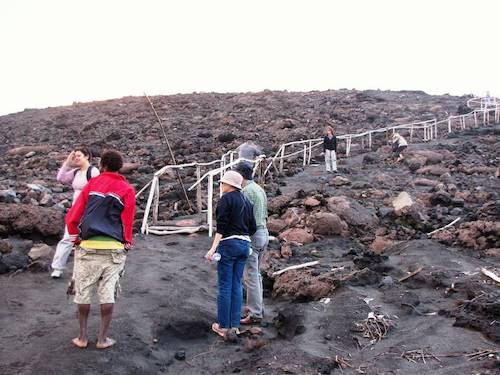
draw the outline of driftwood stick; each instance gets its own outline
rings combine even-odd
[[[288,267],[279,271],[274,272],[272,275],[273,276],[277,276],[285,272],[290,270],[294,270],[308,267],[316,265],[320,262],[318,261],[313,261],[311,262],[305,263]]]
[[[460,217],[450,223],[429,233],[426,235],[431,236],[433,234],[443,230],[453,225],[461,219]]]
[[[488,277],[493,280],[497,283],[500,283],[500,277],[495,274],[494,272],[490,271],[485,268],[482,268],[481,271],[482,274]]]
[[[414,276],[419,273],[423,270],[423,267],[419,267],[418,269],[410,273],[406,276],[403,277],[398,280],[400,282],[402,282]]]

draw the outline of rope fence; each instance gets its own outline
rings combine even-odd
[[[311,165],[313,152],[323,144],[323,138],[306,139],[282,144],[273,157],[269,158],[264,155],[260,155],[254,160],[238,158],[238,151],[231,150],[222,155],[220,159],[209,162],[196,162],[177,165],[167,165],[156,172],[151,181],[147,184],[137,193],[137,197],[149,187],[149,193],[141,227],[141,233],[162,235],[180,233],[193,233],[199,230],[208,229],[209,236],[213,236],[213,220],[214,176],[219,175],[221,178],[225,171],[243,161],[252,163],[254,167],[254,174],[263,184],[271,168],[279,174],[283,173],[285,160],[296,158],[302,158],[302,166]],[[350,156],[353,146],[371,150],[377,137],[383,134],[385,139],[397,132],[405,132],[410,142],[417,139],[427,142],[449,133],[488,125],[492,123],[500,123],[500,100],[496,98],[484,97],[468,99],[467,106],[473,110],[467,114],[454,115],[442,120],[432,119],[365,131],[358,133],[341,135],[337,136],[338,141],[345,143],[345,157]],[[158,220],[160,200],[160,177],[170,170],[196,168],[196,182],[189,187],[188,191],[196,190],[196,208],[199,213],[206,212],[207,216],[206,225],[190,226],[185,227],[158,225]],[[206,210],[203,210],[202,189],[202,182],[207,179],[207,191]],[[288,154],[285,152],[293,148],[300,148]],[[202,168],[210,168],[202,175]],[[151,215],[152,225],[148,224]],[[221,188],[218,196],[222,195]]]

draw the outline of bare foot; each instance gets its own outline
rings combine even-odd
[[[77,347],[81,349],[82,349],[86,348],[88,344],[87,340],[82,340],[79,338],[75,338],[72,340],[72,344]]]
[[[99,342],[99,340],[96,344],[96,348],[99,349],[105,349],[111,347],[116,344],[116,340],[110,339],[112,338],[107,337],[105,341],[103,342]]]

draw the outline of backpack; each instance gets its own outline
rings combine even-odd
[[[92,177],[92,169],[95,168],[94,166],[90,165],[89,166],[86,172],[86,177],[87,183]],[[74,172],[74,177],[75,177],[78,171],[78,169],[77,168]]]

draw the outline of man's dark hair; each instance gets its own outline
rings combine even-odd
[[[87,157],[90,162],[92,158],[92,155],[89,149],[85,147],[81,146],[75,147],[73,151],[75,152],[79,151],[80,152],[86,157]]]
[[[107,172],[117,172],[122,168],[123,164],[123,160],[122,156],[118,151],[114,150],[104,150],[102,154],[101,155],[101,160],[100,162],[101,168],[105,168]]]
[[[245,180],[253,180],[253,170],[252,166],[245,162],[240,162],[234,167],[235,171],[241,174]]]

